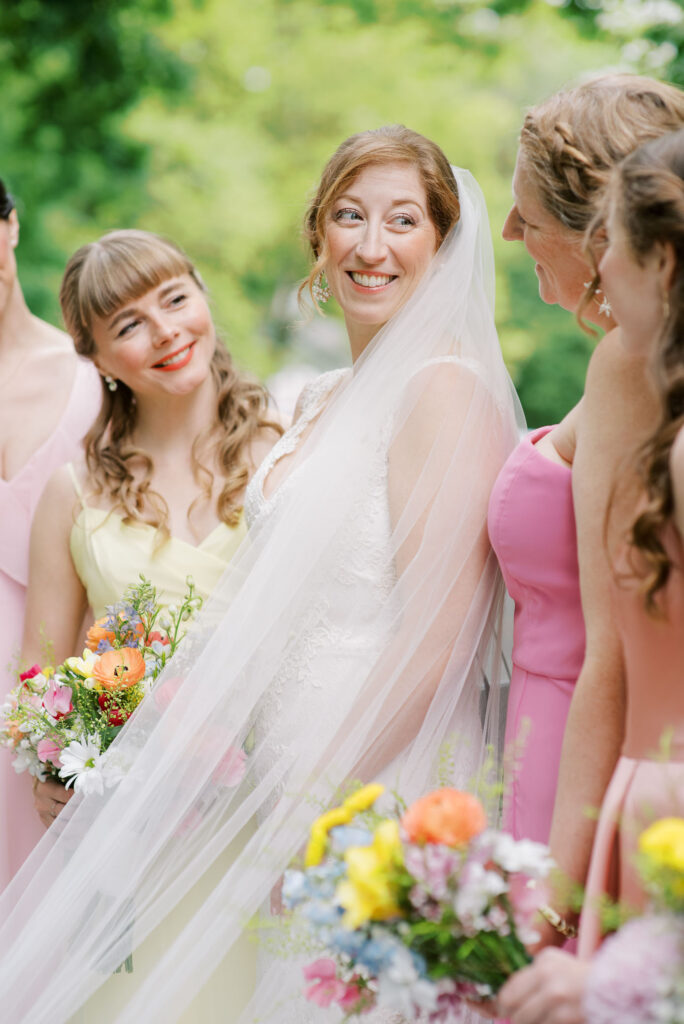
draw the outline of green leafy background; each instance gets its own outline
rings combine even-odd
[[[19,260],[22,285],[33,312],[59,324],[57,294],[65,260],[76,247],[111,228],[137,226],[167,234],[186,248],[206,279],[221,332],[240,364],[264,376],[302,357],[301,339],[317,329],[291,328],[297,317],[291,294],[308,265],[299,230],[306,201],[328,156],[348,133],[400,121],[438,141],[452,161],[472,169],[488,199],[497,263],[497,318],[503,349],[532,425],[557,420],[579,396],[592,343],[565,312],[540,302],[533,267],[521,246],[501,242],[500,231],[509,203],[517,135],[525,108],[582,75],[611,68],[641,71],[684,83],[684,14],[681,0],[666,0],[657,7],[641,0],[370,0],[16,0],[0,7],[0,173],[17,198],[22,230]],[[322,328],[330,361],[341,334],[334,309]]]

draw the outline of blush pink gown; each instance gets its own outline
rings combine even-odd
[[[634,578],[614,585],[614,611],[623,646],[627,698],[625,738],[620,758],[603,802],[593,848],[580,926],[578,955],[589,958],[602,939],[599,902],[604,894],[639,910],[647,900],[633,862],[640,832],[659,817],[684,817],[684,545],[673,529],[667,546],[674,564],[659,602],[665,614],[660,619],[648,615]]]
[[[506,750],[504,828],[518,838],[548,842],[565,724],[573,691],[584,657],[585,632],[580,599],[575,525],[570,469],[541,455],[534,445],[553,428],[546,427],[535,430],[522,441],[506,462],[494,486],[489,505],[489,534],[510,595],[515,603],[513,659],[505,737]]]
[[[48,479],[57,468],[77,454],[81,440],[96,416],[101,400],[100,378],[92,363],[79,359],[69,399],[60,419],[51,434],[16,475],[9,480],[0,479],[0,607],[2,615],[0,633],[0,703],[17,682],[16,673],[23,626],[27,582],[30,526],[37,502]],[[31,787],[32,779],[27,773],[18,776],[12,768],[10,751],[0,748],[0,891],[4,888],[44,832],[33,806]]]

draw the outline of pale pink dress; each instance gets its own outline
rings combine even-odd
[[[16,475],[9,480],[0,479],[0,703],[17,682],[16,672],[22,635],[27,582],[30,526],[37,502],[48,479],[59,466],[77,455],[81,439],[97,415],[102,395],[99,375],[91,362],[79,359],[68,402],[52,433]],[[44,832],[33,806],[30,775],[17,775],[12,768],[10,751],[3,747],[0,751],[0,891],[4,888]]]
[[[599,905],[602,896],[607,895],[637,909],[647,900],[633,862],[640,832],[659,817],[684,817],[684,547],[673,529],[667,546],[674,565],[659,601],[664,614],[660,619],[648,615],[634,578],[616,582],[614,589],[614,612],[622,640],[627,692],[626,729],[622,752],[603,802],[592,853],[579,934],[578,955],[589,958],[600,943],[602,935]]]
[[[580,598],[575,524],[570,468],[547,459],[535,446],[553,427],[544,427],[531,432],[512,453],[499,475],[490,498],[488,523],[491,542],[497,555],[508,590],[515,603],[513,662],[506,723],[505,746],[506,753],[504,827],[517,838],[548,842],[565,724],[574,687],[581,668],[585,650],[585,631]]]

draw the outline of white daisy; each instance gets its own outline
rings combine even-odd
[[[72,785],[75,792],[87,794],[94,793],[102,795],[104,788],[101,766],[102,757],[100,751],[100,741],[97,735],[86,736],[85,742],[73,741],[61,751],[60,758],[62,766],[59,773],[61,778],[65,779],[67,788]]]

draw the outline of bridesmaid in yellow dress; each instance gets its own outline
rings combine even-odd
[[[516,1024],[591,1024],[591,1014],[587,1015],[586,989],[592,986],[591,959],[602,939],[599,905],[606,895],[638,910],[648,899],[634,865],[639,833],[659,817],[684,817],[684,132],[683,128],[641,147],[618,167],[611,181],[605,205],[608,242],[599,265],[602,286],[620,324],[620,341],[628,354],[649,356],[658,369],[643,386],[657,390],[661,408],[660,422],[639,456],[639,478],[632,472],[617,483],[605,531],[614,571],[613,612],[620,636],[626,683],[625,736],[620,757],[604,800],[595,837],[582,915],[577,960],[558,950],[545,950],[530,967],[515,976],[500,993],[501,1010]]]
[[[208,597],[245,535],[242,506],[245,487],[255,469],[283,430],[269,415],[266,389],[237,370],[216,333],[201,279],[184,253],[171,243],[145,231],[116,231],[77,251],[67,266],[60,295],[64,320],[79,352],[94,363],[105,384],[103,410],[85,440],[85,457],[60,469],[50,480],[37,507],[31,539],[28,600],[22,657],[27,663],[40,662],[45,638],[53,645],[56,664],[75,652],[88,605],[98,617],[142,572],[157,587],[162,603],[175,604],[186,590],[186,577],[192,574],[198,594]],[[253,987],[255,953],[246,942],[242,951],[233,950],[230,970],[221,972],[223,997],[214,990],[210,1005],[201,1006],[202,1021],[225,1020],[226,1000],[238,1007],[241,988],[246,1000]],[[36,785],[35,805],[46,828],[72,793],[52,781]],[[116,999],[117,988],[133,982],[115,977],[99,998]],[[88,1008],[87,1019],[97,1019],[96,1007]]]

